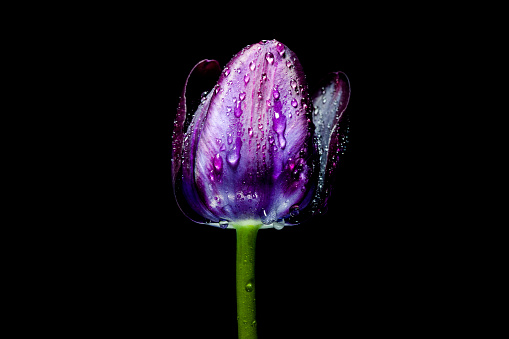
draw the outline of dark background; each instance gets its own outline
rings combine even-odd
[[[178,101],[188,73],[196,63],[205,58],[216,59],[223,66],[244,46],[266,39],[278,39],[298,55],[311,89],[327,72],[344,71],[351,82],[351,97],[347,110],[351,117],[350,142],[340,167],[328,214],[298,226],[259,231],[257,246],[257,285],[258,329],[260,338],[329,337],[350,337],[380,334],[405,337],[434,332],[438,326],[449,321],[448,313],[455,294],[447,279],[456,259],[454,255],[441,258],[447,238],[430,214],[439,207],[426,200],[424,188],[434,180],[422,170],[432,152],[419,137],[422,105],[415,105],[416,94],[423,87],[419,80],[429,69],[421,59],[436,52],[416,27],[407,25],[411,18],[396,22],[374,14],[320,11],[320,15],[303,11],[296,15],[248,15],[227,7],[207,16],[208,6],[187,10],[159,10],[116,9],[81,17],[77,26],[71,16],[50,35],[58,53],[50,46],[48,52],[58,70],[54,76],[59,83],[59,106],[65,113],[63,138],[57,140],[64,162],[58,176],[65,182],[59,203],[44,212],[57,225],[40,229],[42,255],[33,259],[34,277],[46,283],[33,293],[42,312],[51,304],[51,321],[43,321],[41,326],[69,334],[84,333],[134,334],[141,337],[236,338],[235,259],[235,232],[192,223],[182,215],[173,197],[170,176],[171,128]]]

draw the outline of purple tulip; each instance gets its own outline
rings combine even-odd
[[[349,80],[343,72],[330,73],[312,97],[308,93],[305,75],[295,54],[279,41],[271,40],[248,46],[235,55],[222,71],[215,60],[203,60],[193,68],[186,82],[180,101],[173,131],[172,177],[176,199],[181,209],[191,220],[224,228],[239,224],[260,225],[279,228],[285,225],[295,225],[324,210],[330,195],[335,171],[347,140],[348,122],[344,112],[348,103],[350,94]],[[214,87],[211,79],[218,81]]]

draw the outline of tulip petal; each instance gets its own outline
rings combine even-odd
[[[315,212],[320,212],[326,208],[327,201],[330,196],[337,166],[341,156],[344,153],[347,140],[349,118],[344,112],[348,104],[350,95],[350,85],[346,74],[339,72],[335,72],[330,74],[323,80],[319,90],[313,97],[313,103],[314,109],[313,120],[316,130],[316,138],[319,150],[320,158],[320,165],[319,178],[314,203]]]
[[[195,151],[200,135],[199,131],[206,118],[207,113],[213,93],[209,93],[206,97],[202,97],[201,93],[206,89],[210,88],[210,79],[216,79],[220,71],[219,64],[214,60],[204,60],[196,64],[191,71],[186,81],[179,104],[174,124],[172,143],[172,179],[175,197],[180,208],[184,214],[193,221],[201,223],[207,223],[213,216],[209,212],[201,200],[194,184],[194,157]],[[196,110],[195,114],[187,114]]]
[[[296,205],[300,207],[312,185],[312,125],[310,121],[310,106],[304,74],[296,55],[282,44],[274,40],[261,42],[243,49],[225,67],[216,86],[208,109],[196,150],[195,179],[200,196],[216,219],[223,219],[234,222],[253,220],[267,225],[288,215],[291,207]]]

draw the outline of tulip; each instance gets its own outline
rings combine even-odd
[[[195,222],[219,227],[237,229],[237,302],[240,338],[256,338],[254,292],[254,247],[258,229],[296,225],[325,210],[330,196],[338,163],[347,143],[348,121],[344,113],[349,100],[350,88],[348,79],[344,73],[338,72],[327,75],[316,93],[310,97],[301,64],[294,53],[280,42],[273,39],[242,48],[222,70],[216,60],[203,60],[194,67],[188,77],[180,100],[174,124],[172,148],[172,179],[176,200],[183,213]]]

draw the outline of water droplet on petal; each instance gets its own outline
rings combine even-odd
[[[274,56],[271,52],[267,52],[266,55],[266,59],[268,62],[268,63],[272,65],[274,61]]]
[[[219,222],[219,226],[221,229],[225,229],[229,226],[229,222],[226,220],[220,220]]]
[[[279,99],[280,95],[280,94],[277,88],[276,87],[273,91],[273,95],[274,99],[277,99],[275,100]]]
[[[235,117],[239,118],[242,114],[243,112],[241,108],[241,102],[239,102],[235,105],[234,112]]]
[[[296,205],[291,206],[289,210],[290,216],[294,217],[298,215],[299,213],[299,205],[296,204]]]
[[[235,145],[227,154],[227,161],[230,166],[234,168],[237,166],[240,158],[240,153],[242,145],[242,141],[240,137],[237,137],[235,141]]]
[[[224,71],[224,75],[227,77],[230,73],[230,70],[227,66]]]
[[[291,81],[290,79],[290,86],[295,90],[297,86],[297,82],[296,81],[292,79]]]
[[[291,102],[291,104],[295,109],[298,105],[298,103],[296,99],[294,97]]]
[[[249,65],[250,70],[253,71],[255,70],[256,66],[255,62],[251,61]]]
[[[283,56],[285,52],[284,46],[280,43],[278,43],[277,42],[276,49],[281,56]]]
[[[239,100],[242,101],[245,99],[246,95],[246,94],[245,92],[241,92],[239,95]]]
[[[250,75],[248,74],[247,73],[244,77],[244,81],[246,85],[248,83],[250,79]]]
[[[220,173],[222,172],[223,162],[221,155],[219,153],[214,157],[213,161],[213,165],[215,170]]]
[[[284,220],[280,221],[282,222],[278,221],[273,223],[273,227],[277,230],[282,230],[284,227]]]

